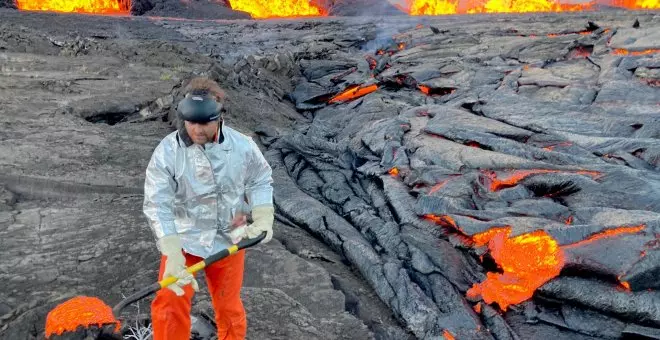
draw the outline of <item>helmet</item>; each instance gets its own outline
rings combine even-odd
[[[223,110],[223,105],[215,100],[214,97],[204,90],[193,90],[184,97],[177,105],[177,110],[182,120],[198,123],[205,123],[219,119]]]

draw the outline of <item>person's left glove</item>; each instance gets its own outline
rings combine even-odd
[[[247,226],[246,230],[246,234],[248,238],[256,238],[264,232],[266,232],[266,237],[259,243],[267,243],[272,239],[273,233],[274,211],[274,205],[261,205],[253,208],[251,212],[252,216],[253,223]]]

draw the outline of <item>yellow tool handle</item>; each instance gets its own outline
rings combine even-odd
[[[187,272],[193,275],[197,272],[203,269],[207,266],[221,259],[233,254],[239,250],[239,245],[233,245],[228,248],[214,255],[191,266],[186,268]],[[177,282],[178,278],[174,276],[169,276],[158,282],[160,288],[164,288],[168,286]]]

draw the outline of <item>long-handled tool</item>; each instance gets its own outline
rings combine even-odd
[[[257,244],[266,237],[266,233],[265,232],[255,238],[242,240],[238,243],[229,247],[185,269],[187,272],[194,275],[198,271],[203,269],[211,264],[229,256],[242,249],[248,248]],[[119,302],[113,309],[113,314],[117,317],[119,317],[121,310],[127,306],[148,296],[156,292],[161,289],[173,284],[177,281],[176,277],[171,276],[142,289]]]
[[[119,325],[118,320],[121,312],[125,307],[146,297],[178,281],[176,277],[170,276],[142,289],[119,302],[112,310],[99,299],[86,297],[79,297],[73,298],[59,305],[48,314],[46,322],[46,338],[53,334],[62,334],[62,332],[75,331],[79,326],[88,327],[92,325],[102,326],[104,324],[114,324]],[[185,269],[192,275],[206,267],[243,249],[251,247],[262,241],[266,235],[266,231],[254,239],[245,239]]]

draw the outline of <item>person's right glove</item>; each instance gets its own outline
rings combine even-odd
[[[251,212],[253,223],[246,227],[246,233],[248,238],[256,238],[264,232],[266,232],[266,236],[260,243],[265,243],[269,242],[272,238],[273,234],[274,210],[273,205],[261,205],[253,208]]]
[[[166,235],[158,240],[159,249],[166,258],[166,262],[163,277],[174,276],[178,278],[178,281],[166,287],[171,290],[178,296],[185,295],[182,287],[190,283],[195,291],[199,290],[198,284],[192,275],[186,271],[186,261],[182,251],[181,241],[178,235]]]

